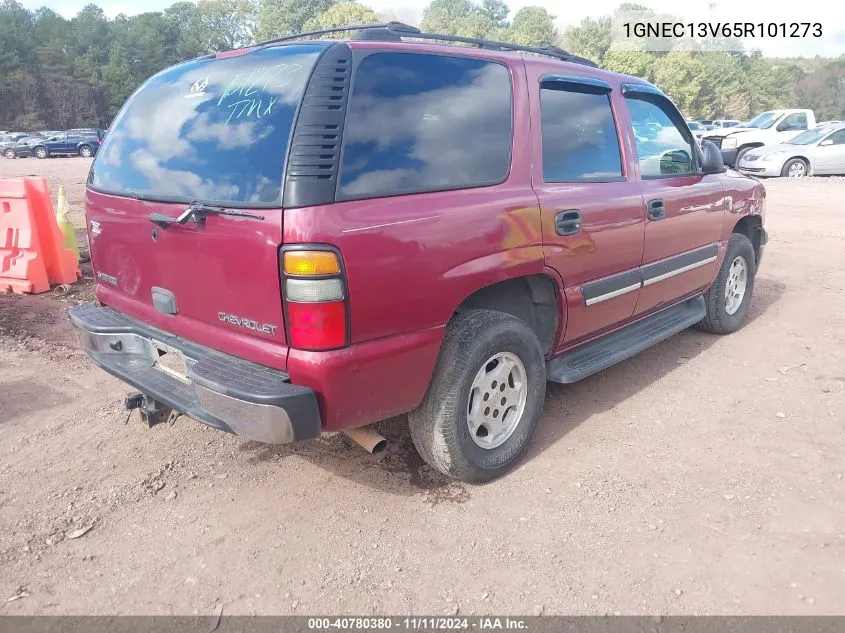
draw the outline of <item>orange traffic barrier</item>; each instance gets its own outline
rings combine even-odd
[[[0,292],[37,293],[49,291],[51,284],[68,284],[77,281],[81,276],[76,255],[64,246],[64,237],[57,223],[45,178],[0,179]]]

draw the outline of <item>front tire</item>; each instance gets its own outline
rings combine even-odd
[[[16,158],[16,154],[14,150],[10,148],[4,151],[4,157],[11,160]]]
[[[738,330],[744,321],[749,308],[753,292],[756,274],[756,256],[750,240],[744,234],[734,233],[729,240],[726,255],[715,281],[704,297],[706,305],[706,317],[696,326],[701,330],[716,334],[727,334]]]
[[[545,359],[537,337],[524,321],[504,313],[486,310],[475,310],[457,315],[448,325],[431,383],[422,404],[409,415],[411,437],[418,451],[426,462],[441,473],[468,483],[487,482],[504,474],[518,461],[533,433],[544,403],[546,383]]]
[[[794,158],[786,162],[783,167],[781,173],[781,177],[800,178],[806,177],[809,171],[807,163],[803,160],[798,158]]]
[[[746,147],[739,150],[736,155],[733,166],[738,167],[743,156],[753,149],[753,148]]]

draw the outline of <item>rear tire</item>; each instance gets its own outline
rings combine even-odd
[[[409,415],[411,437],[418,451],[426,462],[441,473],[468,483],[482,483],[503,475],[518,461],[533,433],[544,403],[546,384],[546,371],[544,355],[537,337],[524,321],[504,313],[486,310],[476,310],[456,315],[448,326],[430,385],[422,404]]]
[[[93,156],[93,152],[92,148],[86,145],[80,148],[79,151],[80,156],[87,158],[89,158]]]
[[[715,281],[704,297],[706,305],[706,317],[696,326],[701,330],[716,334],[727,334],[738,330],[745,320],[750,304],[753,292],[756,274],[756,256],[750,240],[743,234],[733,233],[728,243],[726,255]]]
[[[35,156],[39,159],[45,159],[49,157],[49,153],[47,149],[43,147],[39,147],[34,150],[34,152]]]

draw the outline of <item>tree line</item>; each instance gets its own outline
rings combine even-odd
[[[12,130],[63,129],[73,127],[106,127],[134,90],[151,75],[182,60],[275,37],[350,24],[370,24],[404,17],[390,12],[378,14],[364,4],[350,0],[205,0],[177,2],[163,11],[109,19],[97,4],[90,4],[69,20],[48,7],[30,11],[14,0],[0,2],[0,128]],[[579,25],[559,31],[554,16],[542,7],[527,6],[512,14],[503,0],[434,0],[424,9],[420,26],[425,31],[505,41],[532,46],[558,46],[593,60],[603,68],[647,78],[668,93],[686,115],[697,118],[746,118],[775,107],[805,107],[814,109],[818,119],[845,119],[845,55],[836,59],[764,58],[759,52],[673,51],[662,53],[610,50],[610,16],[586,19]],[[628,4],[619,8],[644,8]]]

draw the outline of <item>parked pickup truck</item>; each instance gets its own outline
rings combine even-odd
[[[725,164],[732,166],[737,165],[745,153],[756,147],[785,143],[804,131],[816,126],[814,111],[805,109],[785,109],[765,112],[756,117],[743,126],[739,126],[715,129],[704,137],[718,146],[721,150]]]
[[[125,402],[152,425],[175,411],[258,442],[282,444],[355,428],[408,412],[411,437],[426,462],[443,473],[470,482],[486,482],[510,469],[527,447],[543,408],[547,380],[572,384],[691,326],[719,335],[736,331],[745,321],[765,243],[765,188],[754,179],[727,170],[714,144],[698,145],[677,108],[657,87],[641,79],[609,72],[558,49],[533,49],[461,38],[475,47],[455,47],[406,25],[361,27],[351,41],[286,38],[182,63],[149,79],[118,114],[89,173],[85,204],[98,303],[74,307],[69,314],[82,346],[95,362],[136,389]],[[646,138],[633,130],[658,127]]]

